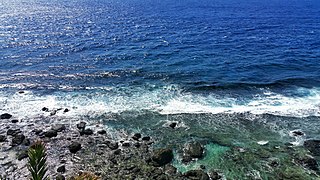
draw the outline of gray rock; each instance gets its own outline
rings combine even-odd
[[[64,130],[66,130],[66,126],[63,124],[56,124],[58,125],[54,125],[52,128],[52,130],[54,130],[58,132],[60,132]]]
[[[177,170],[177,168],[171,165],[166,165],[165,168],[165,172],[170,175],[176,174]]]
[[[29,139],[24,139],[22,143],[22,145],[27,146],[29,146],[31,143]]]
[[[122,145],[124,147],[130,147],[130,142],[123,142]]]
[[[171,162],[173,158],[173,153],[172,149],[164,148],[162,149],[158,149],[154,150],[153,154],[151,158],[154,163],[154,166],[162,166]]]
[[[81,130],[80,135],[92,135],[93,134],[93,130],[89,129],[86,129],[82,131]]]
[[[304,147],[307,149],[313,154],[317,156],[320,156],[320,140],[306,140],[304,143]]]
[[[183,175],[189,179],[196,180],[208,180],[210,179],[208,175],[208,174],[201,170],[192,170],[188,171]]]
[[[16,119],[11,120],[12,123],[15,123],[20,122]]]
[[[56,180],[65,180],[65,177],[62,175],[60,174],[56,176]]]
[[[102,135],[105,134],[106,134],[106,130],[100,130],[98,131],[97,132],[97,133]]]
[[[217,174],[219,173],[214,170],[210,170],[208,174],[210,175],[208,176],[212,179],[210,180],[218,180],[222,178],[219,174]]]
[[[190,142],[192,143],[187,143],[185,149],[185,154],[192,157],[193,158],[201,158],[203,155],[203,149],[202,145],[198,142]]]
[[[5,113],[0,115],[0,119],[9,119],[13,116],[12,115],[8,113]]]
[[[132,136],[132,140],[133,139],[137,141],[141,138],[141,134],[140,133],[136,133]]]
[[[19,129],[8,129],[7,134],[8,135],[14,136],[21,133],[21,130]]]
[[[112,150],[114,150],[118,149],[119,146],[117,142],[111,142],[106,145]]]
[[[16,145],[20,145],[23,141],[25,138],[26,137],[22,134],[18,134],[14,136],[12,140],[12,144],[13,146]]]
[[[151,139],[150,136],[146,136],[141,139],[144,141],[149,141]]]
[[[81,149],[81,144],[77,142],[72,142],[68,147],[68,148],[71,153],[75,153]]]
[[[66,170],[65,165],[63,165],[57,168],[57,172],[64,173],[65,173]]]
[[[85,129],[86,123],[84,122],[79,122],[81,123],[77,124],[77,127],[78,129],[83,131]]]
[[[49,130],[44,133],[45,137],[51,138],[52,137],[56,137],[57,135],[57,131],[52,129],[50,130]]]
[[[0,142],[4,142],[6,140],[6,136],[4,135],[0,135]]]
[[[310,156],[305,156],[305,157],[297,159],[297,162],[303,166],[312,170],[317,171],[319,170],[317,160]]]
[[[24,159],[28,157],[28,152],[29,151],[25,150],[20,152],[17,154],[17,158],[20,162],[23,158]]]
[[[113,155],[117,155],[121,154],[121,149],[116,149],[113,153],[115,154]]]
[[[169,124],[169,128],[170,126],[173,130],[177,125],[177,123],[175,122],[173,122]]]

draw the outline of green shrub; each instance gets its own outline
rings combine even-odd
[[[28,169],[30,172],[32,176],[31,180],[47,180],[49,179],[47,175],[46,176],[47,170],[47,166],[46,161],[47,159],[46,154],[46,150],[45,146],[42,141],[38,141],[33,144],[33,146],[32,144],[28,150],[28,158],[29,156],[28,163]]]

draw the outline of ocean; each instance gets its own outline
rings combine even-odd
[[[174,164],[181,171],[196,167],[200,162],[208,167],[220,169],[225,172],[226,177],[242,179],[249,172],[264,179],[275,177],[275,171],[269,172],[263,168],[264,161],[253,155],[253,160],[234,165],[224,154],[236,147],[251,149],[261,149],[260,141],[268,141],[270,148],[290,143],[301,147],[304,139],[320,139],[320,1],[316,0],[183,0],[68,0],[0,0],[0,113],[10,112],[17,119],[47,117],[51,114],[40,110],[44,107],[51,109],[67,108],[71,111],[67,113],[58,110],[56,117],[77,121],[81,120],[101,122],[111,130],[124,130],[130,132],[140,132],[156,137],[160,145],[178,147],[184,143],[193,140],[205,141],[207,145],[207,157],[190,165],[183,165],[177,157]],[[306,135],[298,140],[289,133],[295,130],[301,131]],[[273,152],[275,157],[291,157],[284,153]],[[178,124],[176,129],[171,129],[168,124],[174,121]],[[240,168],[245,164],[246,168]]]

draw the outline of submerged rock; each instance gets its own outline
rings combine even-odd
[[[203,155],[203,150],[204,150],[202,146],[199,142],[190,142],[192,143],[187,143],[185,147],[184,152],[186,156],[189,156],[193,158],[201,158]]]
[[[150,136],[146,136],[141,138],[143,139],[141,140],[145,141],[149,141],[151,139]]]
[[[81,144],[77,142],[72,142],[68,147],[68,148],[71,153],[75,153],[81,149]]]
[[[9,119],[13,116],[12,115],[8,113],[5,113],[0,115],[0,119]]]
[[[208,172],[209,176],[211,179],[212,180],[218,180],[222,178],[220,174],[219,176],[219,173],[217,171],[213,170],[212,170]]]
[[[303,166],[312,170],[317,171],[319,170],[317,162],[312,156],[305,156],[305,157],[297,159],[296,161]]]
[[[208,180],[210,179],[208,175],[208,174],[201,170],[192,170],[188,171],[183,175],[189,179],[194,180]]]
[[[162,166],[171,162],[173,158],[173,153],[172,149],[164,148],[165,149],[160,149],[154,150],[153,154],[151,158],[151,159],[154,163],[155,166]]]
[[[307,149],[313,154],[317,156],[320,156],[320,140],[306,140],[304,143],[304,147]]]
[[[266,145],[270,142],[268,141],[258,141],[257,144],[261,145],[264,146],[262,145]]]
[[[289,135],[294,137],[299,136],[304,136],[305,134],[305,133],[299,130],[292,130],[294,131],[290,131]]]
[[[170,126],[173,130],[177,125],[177,122],[173,122],[169,124],[169,128]]]

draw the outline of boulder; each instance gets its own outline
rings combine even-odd
[[[164,148],[162,149],[158,149],[154,150],[153,154],[151,158],[154,163],[154,166],[162,166],[171,162],[173,158],[173,153],[172,149]]]
[[[149,141],[151,139],[150,136],[146,136],[141,138],[143,139],[141,140],[145,141]]]
[[[89,129],[86,129],[82,131],[81,130],[80,135],[92,135],[93,134],[93,130]]]
[[[0,115],[0,119],[9,119],[13,116],[11,114],[5,113]]]
[[[68,148],[71,153],[75,153],[81,149],[81,144],[77,142],[72,142],[68,147]]]
[[[24,159],[28,157],[28,152],[29,151],[25,150],[20,152],[17,154],[17,158],[20,162],[23,158]]]
[[[6,140],[6,136],[4,135],[0,135],[0,142],[4,142]]]
[[[49,109],[47,107],[43,107],[42,110],[42,111],[49,112]]]
[[[7,134],[8,135],[14,136],[21,133],[21,130],[19,129],[8,129]]]
[[[208,174],[201,170],[192,170],[188,171],[183,175],[187,178],[193,180],[208,180],[210,179],[208,175]]]
[[[60,131],[66,130],[66,126],[63,124],[57,124],[53,126],[52,129],[53,130],[57,131],[58,132],[62,132]]]
[[[169,128],[170,126],[173,130],[177,125],[177,122],[173,122],[169,124]]]
[[[48,138],[55,137],[57,136],[57,131],[52,129],[50,130],[49,130],[44,133],[45,137],[50,137]]]
[[[65,180],[65,177],[63,175],[59,174],[56,176],[56,180]],[[70,179],[71,179],[71,178],[70,177]]]
[[[186,156],[189,156],[193,158],[201,158],[203,155],[203,149],[202,145],[198,142],[190,142],[192,143],[187,143],[184,150]]]
[[[81,122],[76,125],[78,129],[83,131],[85,129],[86,123],[85,122]]]
[[[210,170],[208,173],[210,178],[212,179],[210,180],[218,180],[222,178],[221,174],[220,176],[218,172],[214,170]]]
[[[97,131],[97,133],[101,135],[106,134],[106,130],[101,130]]]
[[[18,134],[14,136],[12,140],[12,145],[20,145],[23,141],[25,138],[26,137],[22,134]]]
[[[112,150],[114,150],[118,149],[119,146],[117,142],[111,142],[106,145]]]
[[[57,172],[61,173],[65,173],[66,170],[65,165],[63,165],[57,168]]]
[[[133,139],[137,141],[141,138],[141,134],[140,133],[136,133],[132,136],[132,140]]]
[[[320,140],[306,140],[304,143],[304,147],[307,149],[313,154],[317,156],[320,156]]]
[[[303,166],[312,170],[317,171],[319,170],[317,162],[312,156],[305,156],[305,157],[297,159],[296,161]]]
[[[16,119],[11,120],[12,123],[15,123],[20,122]]]

